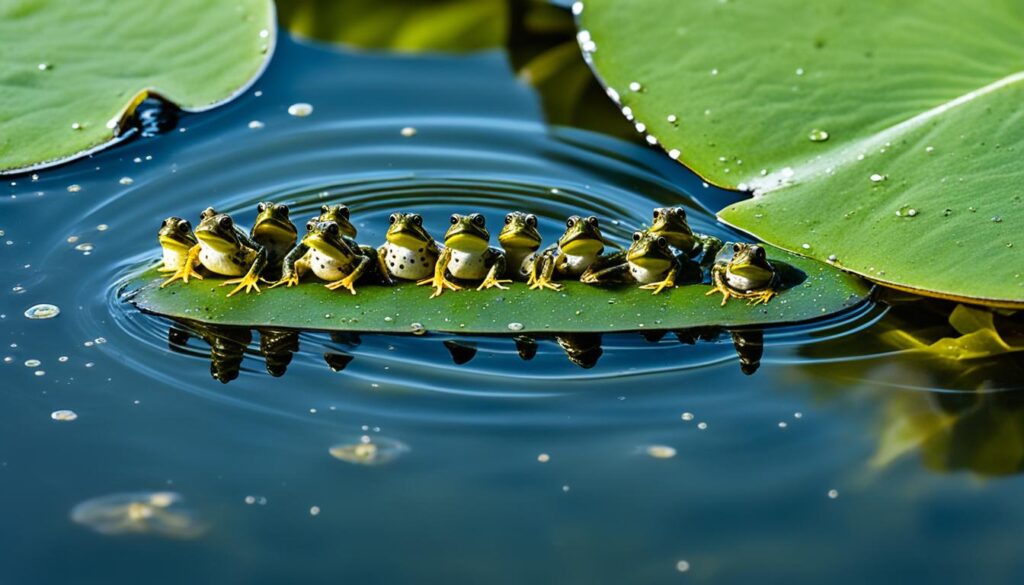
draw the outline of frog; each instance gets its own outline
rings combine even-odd
[[[315,216],[308,220],[305,226],[307,234],[312,231],[319,222],[331,221],[337,224],[340,236],[350,248],[360,250],[363,254],[372,258],[376,256],[376,251],[372,246],[360,245],[355,240],[357,230],[350,220],[350,210],[345,204],[337,204],[331,205],[325,204],[321,206],[319,215]],[[294,242],[292,247],[285,256],[292,255],[296,261],[306,255],[310,248],[303,242],[304,238]]]
[[[713,261],[715,253],[723,246],[721,240],[713,236],[694,233],[689,226],[685,209],[680,206],[655,208],[652,213],[652,222],[647,231],[656,236],[664,237],[672,248],[676,251],[680,263],[700,258],[701,265],[705,267]],[[626,250],[605,256],[592,263],[592,269],[596,270],[623,264],[626,260]]]
[[[625,262],[598,269],[588,268],[580,278],[581,282],[589,284],[609,284],[638,283],[640,289],[651,290],[655,296],[667,288],[674,288],[681,269],[681,263],[666,237],[647,230],[641,230],[632,234],[632,243],[625,254]]]
[[[250,237],[265,248],[267,252],[268,269],[278,271],[285,256],[293,247],[298,239],[296,227],[289,218],[289,206],[280,203],[266,202],[259,202],[257,206],[257,216],[250,232]]]
[[[577,279],[601,256],[607,243],[600,230],[598,217],[592,216],[584,218],[578,215],[567,218],[565,231],[558,241],[547,248],[537,257],[530,268],[530,275],[527,282],[531,290],[540,290],[547,289],[557,291],[562,290],[562,285],[553,281],[555,277]]]
[[[217,212],[213,207],[208,207],[201,213],[201,222],[194,232],[198,242],[189,251],[180,269],[161,284],[162,288],[178,280],[188,283],[189,278],[198,275],[197,267],[201,266],[212,273],[225,276],[241,276],[223,282],[220,286],[238,285],[226,296],[230,297],[240,292],[260,292],[259,283],[262,274],[267,265],[267,251],[263,246],[251,238],[247,232],[235,224],[230,215]]]
[[[383,278],[389,283],[399,280],[410,280],[419,282],[433,274],[436,263],[441,253],[441,246],[427,231],[423,226],[423,219],[419,214],[396,212],[389,215],[389,227],[385,236],[386,242],[377,249],[378,265]]]
[[[541,236],[537,228],[537,219],[535,215],[514,211],[506,215],[504,224],[498,236],[498,240],[506,256],[506,276],[514,280],[525,282],[529,278],[532,265],[536,260],[537,252],[541,245]]]
[[[309,271],[322,280],[329,281],[325,286],[332,291],[343,287],[353,295],[357,294],[355,283],[366,276],[371,276],[376,273],[377,265],[372,255],[368,255],[358,246],[351,246],[343,234],[339,224],[333,221],[316,221],[302,238],[302,247],[296,246],[284,259],[281,279],[271,285],[271,289],[280,286],[290,287],[297,285],[302,277]]]
[[[162,263],[158,270],[160,272],[176,272],[182,268],[188,256],[188,252],[199,242],[193,233],[191,223],[179,217],[171,216],[164,220],[158,232],[158,240],[162,250]],[[201,280],[202,276],[197,274],[197,278]]]
[[[453,214],[450,218],[450,226],[445,235],[443,251],[435,264],[433,276],[419,281],[417,285],[429,285],[435,288],[431,298],[439,296],[446,290],[458,291],[464,287],[458,282],[478,282],[477,291],[491,288],[508,289],[505,285],[513,280],[498,278],[505,273],[507,263],[504,251],[489,246],[490,235],[483,215],[479,213],[471,213],[467,215]]]
[[[735,243],[723,248],[716,256],[711,272],[713,288],[705,295],[720,293],[724,296],[720,305],[724,306],[731,297],[747,299],[749,303],[754,305],[767,303],[776,295],[779,284],[779,277],[775,268],[767,259],[765,249],[758,244]]]

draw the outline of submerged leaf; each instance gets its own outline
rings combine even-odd
[[[957,305],[950,315],[949,323],[961,335],[957,337],[946,336],[931,342],[927,341],[927,332],[902,330],[891,330],[881,336],[883,340],[898,347],[920,350],[945,358],[956,360],[974,359],[988,357],[1004,353],[1024,350],[1024,344],[1011,344],[1005,340],[997,329],[993,312],[964,305]]]

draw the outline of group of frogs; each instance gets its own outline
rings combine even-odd
[[[712,294],[721,293],[723,306],[732,297],[765,304],[777,293],[779,276],[760,245],[740,243],[725,246],[716,238],[695,233],[688,224],[685,209],[678,207],[654,209],[651,227],[635,232],[627,250],[605,239],[596,217],[571,216],[559,241],[542,250],[536,215],[515,211],[507,214],[498,238],[500,248],[492,247],[483,214],[452,215],[442,243],[436,241],[423,226],[423,218],[417,213],[392,213],[384,244],[377,248],[356,243],[357,230],[345,205],[322,205],[319,215],[309,220],[301,239],[284,203],[260,202],[255,223],[248,232],[236,224],[231,217],[210,207],[203,211],[196,229],[187,220],[173,216],[164,221],[157,235],[163,251],[161,271],[173,273],[161,286],[203,278],[200,268],[216,275],[231,277],[221,285],[236,285],[228,294],[260,292],[260,282],[270,283],[270,288],[295,286],[310,272],[332,290],[343,288],[356,295],[356,283],[394,284],[402,280],[434,288],[431,298],[468,287],[505,289],[514,281],[525,282],[531,290],[562,290],[560,282],[571,279],[594,285],[635,284],[656,294],[676,286],[683,267],[696,261],[711,265]],[[606,245],[620,248],[606,255]]]

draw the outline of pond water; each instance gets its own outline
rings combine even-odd
[[[155,229],[170,214],[194,219],[209,204],[250,223],[258,200],[286,201],[298,221],[329,201],[350,205],[362,240],[379,242],[390,211],[417,210],[436,233],[452,211],[482,211],[495,226],[510,208],[537,213],[546,241],[556,236],[569,213],[598,214],[611,237],[623,242],[657,204],[686,204],[695,229],[735,238],[711,213],[738,196],[711,188],[657,151],[584,130],[546,125],[538,96],[516,80],[503,52],[457,57],[405,57],[341,51],[284,40],[264,77],[240,99],[209,113],[147,122],[158,131],[57,169],[8,178],[0,205],[0,518],[0,583],[280,583],[284,582],[487,583],[865,582],[874,579],[1021,582],[1024,563],[1014,543],[1024,517],[1019,470],[1024,459],[1024,373],[1018,357],[990,358],[958,367],[886,342],[901,330],[941,331],[949,306],[929,302],[869,303],[815,322],[753,331],[538,339],[525,347],[508,337],[345,335],[208,328],[141,313],[119,296],[127,276],[157,256]],[[27,319],[22,313],[41,302],[61,308],[55,319]],[[313,106],[308,117],[288,113],[297,102]]]

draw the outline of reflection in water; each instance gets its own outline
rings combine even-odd
[[[87,526],[99,533],[108,535],[131,534],[155,534],[161,536],[177,538],[190,538],[198,536],[204,532],[204,526],[199,523],[192,512],[182,507],[182,496],[172,492],[140,492],[138,493],[121,493],[95,498],[76,505],[71,512],[71,517],[74,522]]]
[[[364,435],[357,442],[349,444],[341,444],[333,446],[329,449],[330,454],[337,459],[353,464],[373,466],[389,463],[409,450],[408,446],[399,441],[385,437]]]
[[[195,356],[204,355],[187,344],[191,338],[202,339],[209,347],[210,371],[213,378],[225,384],[239,377],[243,360],[256,332],[259,339],[257,351],[264,361],[266,371],[275,378],[285,374],[295,355],[300,352],[299,331],[275,328],[258,328],[251,330],[243,327],[214,325],[191,321],[171,321],[167,336],[170,348],[177,352]],[[569,362],[584,369],[594,368],[604,353],[602,346],[603,335],[599,333],[563,333],[545,336],[518,335],[508,338],[514,345],[516,354],[522,361],[531,361],[539,354],[540,342],[552,340],[565,354]],[[764,347],[764,331],[747,329],[730,332],[741,370],[748,375],[753,374],[759,367]],[[639,332],[635,335],[649,344],[660,344],[670,332],[684,345],[695,345],[699,342],[717,343],[727,331],[721,328],[705,327],[678,331],[656,330]],[[346,349],[335,347],[323,353],[323,359],[332,371],[340,372],[346,369],[356,357],[352,352],[362,343],[359,333],[333,332],[329,334],[330,341]],[[466,337],[461,339],[445,339],[441,344],[447,351],[455,365],[465,365],[472,361],[480,351],[478,339],[497,340],[500,345],[506,337],[476,338]],[[433,343],[430,337],[423,337],[424,343]]]

